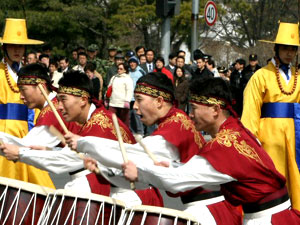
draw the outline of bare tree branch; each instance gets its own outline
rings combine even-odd
[[[87,25],[81,21],[78,20],[78,23],[85,28],[86,28],[95,34],[100,35],[98,36],[102,36],[104,35],[91,27]]]

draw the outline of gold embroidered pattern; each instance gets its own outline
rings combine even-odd
[[[124,143],[127,143],[132,144],[132,142],[128,134],[123,127],[120,127],[120,130],[122,138]],[[117,135],[115,130],[113,127],[112,133],[117,137]]]
[[[146,85],[148,84],[138,83],[136,86],[134,93],[140,93],[152,96],[153,97],[157,97],[161,96],[167,101],[172,102],[173,100],[173,98],[171,94],[165,91],[163,91],[151,86]]]
[[[236,142],[235,141],[234,146],[238,151],[239,153],[245,156],[255,160],[256,161],[261,164],[264,165],[264,164],[260,158],[255,150],[255,149],[248,145],[247,144],[244,140],[240,142],[241,143]]]
[[[165,125],[169,123],[175,122],[176,123],[181,123],[181,129],[190,130],[194,135],[194,139],[200,150],[200,147],[201,149],[203,145],[202,140],[199,133],[196,129],[191,120],[188,119],[184,114],[177,112],[176,114],[168,118],[163,122],[160,125],[159,123],[159,127],[163,127]]]
[[[221,145],[225,145],[227,147],[231,147],[233,142],[237,141],[237,137],[241,136],[240,135],[239,132],[235,132],[229,129],[223,129],[222,131],[217,134],[216,139],[212,139],[215,140]]]
[[[113,127],[111,120],[105,115],[104,114],[102,110],[94,114],[86,124],[86,128],[90,128],[94,125],[98,125],[103,131],[108,128],[112,129]]]
[[[103,110],[100,111],[94,114],[93,115],[90,119],[85,125],[86,129],[91,129],[93,125],[98,125],[104,132],[104,129],[109,129],[113,135],[117,138],[117,135],[115,130],[111,119],[107,116],[105,114]],[[123,127],[120,127],[122,137],[124,142],[127,143],[132,143],[131,138],[130,140],[129,134],[125,131]]]
[[[191,96],[190,101],[192,102],[204,104],[209,105],[220,105],[224,107],[226,106],[226,103],[223,101],[219,99],[213,97],[201,96],[195,94],[191,94]]]
[[[50,112],[51,111],[53,110],[51,108],[48,104],[47,106],[43,108],[40,112],[39,116],[38,117],[39,119],[44,117],[46,113]],[[52,101],[53,104],[56,109],[58,110],[58,102],[56,101]]]
[[[74,87],[72,87],[60,86],[58,90],[58,93],[64,94],[68,94],[80,97],[90,97],[90,95],[87,91]]]
[[[211,144],[212,143],[215,141],[216,141],[221,145],[223,145],[227,147],[232,147],[232,146],[241,154],[250,160],[251,159],[255,160],[257,162],[263,166],[265,167],[264,163],[263,162],[253,147],[250,146],[243,140],[239,142],[237,139],[240,137],[240,133],[236,131],[232,131],[231,129],[223,129],[217,134],[216,138],[211,140]]]
[[[18,80],[17,84],[20,85],[38,85],[40,83],[46,83],[46,80],[40,78],[34,77],[28,77],[22,76],[24,77],[20,77]]]

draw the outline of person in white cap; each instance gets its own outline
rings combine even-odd
[[[0,131],[19,137],[23,137],[33,126],[35,116],[34,111],[28,109],[27,107],[20,98],[20,93],[17,84],[17,73],[22,65],[21,62],[25,52],[25,45],[34,45],[43,44],[43,41],[28,39],[27,34],[26,21],[23,19],[17,19],[7,18],[3,36],[0,41],[3,44],[2,49],[4,53],[4,58],[0,65],[0,87],[1,91],[0,100]],[[27,165],[22,163],[18,163],[10,162],[0,155],[0,163],[1,167],[0,172],[0,176],[12,178],[37,184],[49,187],[54,188],[53,182],[50,177],[46,172]]]

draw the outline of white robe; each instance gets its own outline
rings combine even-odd
[[[123,161],[118,142],[106,139],[94,137],[83,137],[78,140],[78,146],[77,150],[86,154],[99,161],[100,165],[104,165],[110,169],[102,171],[104,176],[112,183],[119,187],[130,188],[129,183],[123,176],[121,168]],[[156,156],[158,161],[169,161],[171,167],[176,167],[179,163],[179,156],[178,149],[173,145],[166,141],[162,136],[157,135],[147,137],[142,140],[149,150]],[[183,205],[184,211],[194,216],[201,224],[208,225],[216,224],[216,223],[212,215],[206,206],[224,200],[224,196],[213,200],[199,201]],[[128,156],[128,159],[134,162],[138,162],[146,167],[154,165],[153,162],[143,149],[139,144],[125,144],[125,148]],[[147,187],[147,184],[152,184],[153,186],[167,190],[165,187],[160,184],[149,182],[143,182],[145,183],[138,182],[136,185],[137,189],[142,189]],[[219,190],[220,186],[213,186],[209,185],[209,189],[214,190]],[[176,190],[174,193],[179,192],[183,190]]]
[[[213,190],[217,186],[221,184],[236,181],[236,179],[226,174],[221,173],[215,170],[211,164],[204,158],[198,155],[195,156],[185,164],[183,164],[176,168],[167,168],[154,165],[145,161],[136,159],[132,154],[132,152],[128,150],[128,159],[135,163],[138,169],[138,182],[136,182],[136,186],[142,187],[143,184],[151,184],[156,187],[175,193],[187,191],[201,186],[202,187]],[[80,138],[78,142],[78,150],[94,157],[103,165],[116,167],[114,173],[118,178],[111,176],[108,178],[119,180],[122,175],[122,171],[120,170],[122,162],[113,158],[105,157],[99,147],[99,143],[96,143],[95,140],[91,141],[90,137]],[[262,212],[247,214],[244,215],[243,224],[250,225],[271,225],[272,214],[274,214],[290,207],[290,202],[289,200],[284,203]],[[198,215],[192,214],[201,220],[200,216],[202,212],[198,211]],[[196,207],[195,209],[191,209],[191,213],[197,213]]]

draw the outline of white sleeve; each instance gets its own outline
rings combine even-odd
[[[85,153],[89,155],[98,161],[103,165],[108,167],[112,167],[120,169],[123,162],[122,156],[118,142],[113,140],[103,138],[95,137],[81,137],[77,143],[77,151]],[[158,161],[172,161],[179,160],[179,155],[178,150],[175,146],[168,142],[160,135],[150,136],[142,139],[143,142],[153,154],[157,157]],[[134,162],[142,162],[146,164],[153,164],[153,162],[150,158],[145,152],[143,148],[138,144],[125,144],[125,148],[127,153],[128,159]]]
[[[159,188],[164,189],[173,193],[181,192],[194,189],[200,186],[205,188],[206,187],[214,186],[233,181],[237,180],[226,174],[221,173],[215,170],[212,166],[206,159],[202,157],[197,155],[185,164],[179,167],[175,168],[169,168],[152,165],[145,165],[141,162],[136,163],[138,170],[138,178],[139,182],[147,183]]]
[[[66,172],[72,172],[80,169],[84,167],[83,161],[78,155],[75,151],[71,151],[68,147],[66,147],[59,151],[51,151],[35,150],[31,150],[27,148],[20,148],[19,155],[21,162],[32,165],[36,167],[56,174],[60,174]]]
[[[109,182],[113,184],[117,187],[118,187],[126,189],[130,189],[130,182],[124,177],[123,172],[122,170],[113,168],[106,167],[98,163],[98,167],[102,176],[106,178]],[[149,185],[141,182],[137,182],[135,183],[136,189],[145,189],[149,187]]]
[[[22,138],[20,138],[1,132],[0,133],[0,138],[4,140],[3,141],[8,143],[17,145],[22,147],[23,146],[38,145],[45,146],[51,148],[59,144],[60,140],[49,132],[49,128],[50,127],[42,125],[44,126],[39,126],[32,128],[26,136]]]

